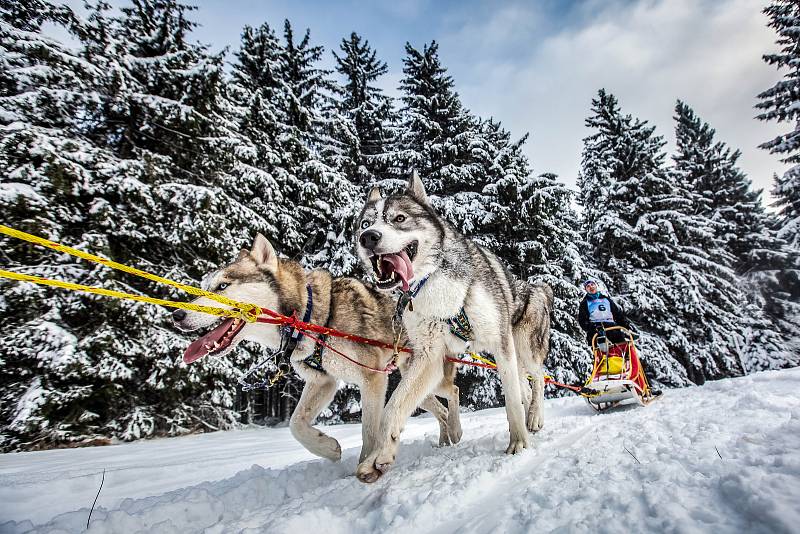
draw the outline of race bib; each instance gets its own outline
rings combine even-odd
[[[596,323],[604,322],[603,323],[614,322],[610,301],[604,297],[587,301],[588,304],[589,318],[591,322]]]

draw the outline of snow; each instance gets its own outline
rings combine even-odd
[[[701,387],[667,391],[663,399],[646,408],[625,407],[598,416],[578,397],[547,400],[545,428],[532,439],[532,448],[514,457],[501,454],[507,439],[505,411],[496,409],[463,414],[464,440],[455,447],[435,448],[437,423],[425,416],[409,421],[396,466],[374,485],[364,485],[353,477],[360,443],[360,425],[326,426],[326,430],[343,444],[343,462],[336,464],[314,458],[293,440],[287,428],[232,431],[104,447],[4,454],[0,458],[0,518],[0,532],[82,532],[104,468],[105,482],[92,517],[90,532],[311,532],[510,532],[565,531],[750,532],[795,532],[800,516],[800,453],[797,446],[800,433],[800,367],[711,382]]]

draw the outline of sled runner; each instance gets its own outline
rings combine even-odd
[[[652,392],[643,371],[635,345],[633,334],[630,330],[617,326],[607,328],[595,335],[592,341],[594,360],[592,372],[583,389],[582,395],[595,410],[600,411],[616,406],[625,401],[633,399],[644,407],[660,396]],[[606,333],[616,330],[625,335],[625,340],[619,343],[612,343]]]

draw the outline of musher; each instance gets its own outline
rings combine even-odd
[[[624,310],[613,301],[608,295],[601,293],[597,281],[589,279],[584,282],[583,287],[586,293],[580,304],[578,312],[578,320],[581,327],[586,333],[588,343],[591,347],[593,337],[597,333],[603,334],[604,329],[615,326],[619,326],[628,330],[633,331]],[[627,342],[627,336],[621,330],[612,330],[605,333],[606,338],[613,344]]]

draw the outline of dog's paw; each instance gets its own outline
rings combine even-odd
[[[516,438],[512,435],[510,442],[505,452],[507,454],[517,454],[522,452],[529,445],[527,435],[521,436]]]
[[[377,457],[374,462],[375,468],[384,473],[389,470],[394,463],[396,457],[395,453],[390,450],[383,450]]]
[[[444,447],[449,446],[452,444],[450,436],[447,428],[440,428],[438,447]]]
[[[369,469],[361,469],[357,470],[356,475],[359,480],[364,483],[372,483],[378,480],[383,474],[383,472],[373,467]]]
[[[379,479],[389,468],[391,466],[391,462],[380,461],[378,456],[376,454],[372,454],[359,464],[356,471],[356,476],[361,482],[368,483],[372,483]]]
[[[450,442],[454,445],[460,442],[463,434],[463,431],[460,424],[451,422],[448,426],[448,435]]]
[[[533,415],[529,414],[527,421],[527,428],[529,432],[538,432],[542,428],[544,423],[542,414],[537,414]]]
[[[342,452],[340,444],[335,439],[325,436],[327,439],[320,444],[318,451],[318,455],[333,462],[339,462],[341,459]]]

